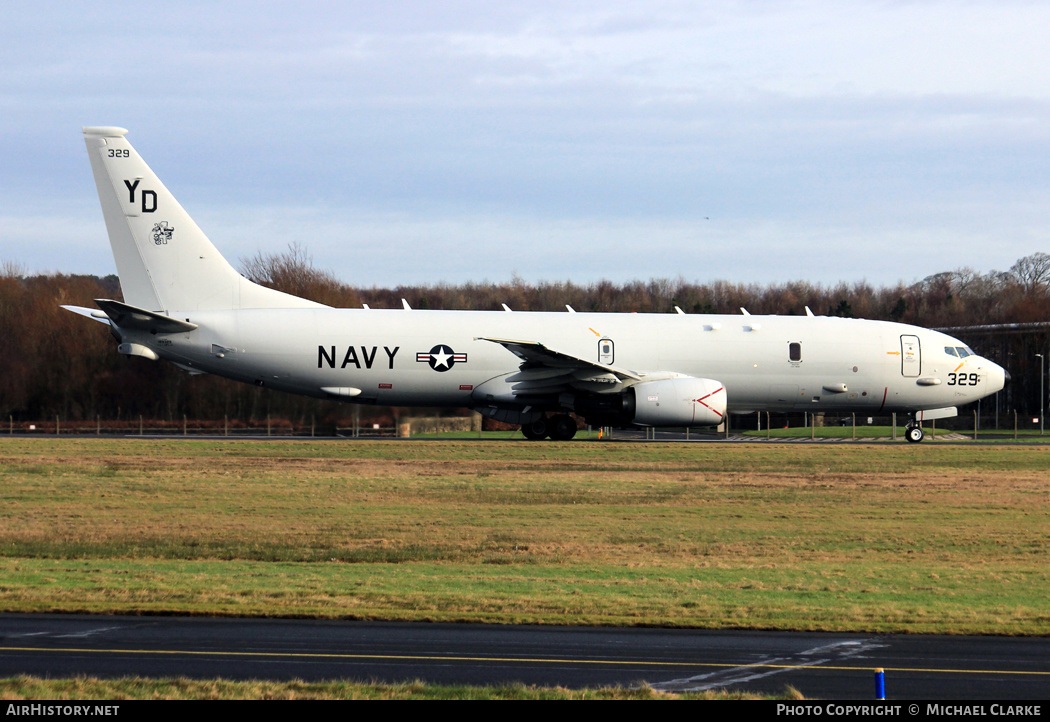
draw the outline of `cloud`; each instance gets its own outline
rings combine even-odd
[[[654,276],[772,280],[784,274],[826,282],[862,278],[887,284],[961,266],[1004,267],[1045,241],[1050,224],[1046,169],[1050,122],[1050,53],[1042,37],[1050,7],[1028,2],[827,2],[799,1],[706,4],[597,2],[508,4],[478,3],[137,3],[112,11],[68,3],[9,3],[0,44],[0,134],[9,153],[0,169],[0,206],[6,210],[6,249],[30,268],[77,271],[110,264],[108,249],[71,253],[65,229],[74,219],[100,233],[101,214],[85,210],[95,199],[78,127],[93,123],[129,127],[129,138],[193,215],[213,221],[237,256],[301,241],[338,275],[404,281],[501,279],[514,270],[529,278],[619,279]]]

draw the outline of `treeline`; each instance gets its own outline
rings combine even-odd
[[[564,311],[567,304],[577,311],[674,313],[676,306],[688,313],[736,313],[803,315],[807,306],[816,314],[889,320],[937,328],[1050,321],[1050,254],[1037,253],[1018,260],[1009,271],[982,273],[967,268],[936,274],[916,284],[876,288],[866,283],[822,285],[799,281],[772,285],[688,282],[684,279],[579,284],[568,281],[529,284],[517,278],[501,283],[364,288],[345,285],[328,272],[316,269],[303,247],[294,244],[284,253],[257,256],[242,262],[242,272],[256,282],[336,307],[400,308],[404,298],[414,309],[462,309],[501,310],[504,304],[517,311]],[[304,426],[311,423],[349,425],[354,407],[288,395],[208,376],[189,376],[172,365],[119,355],[105,326],[59,308],[64,304],[94,307],[93,298],[121,298],[118,278],[59,274],[28,276],[10,262],[0,269],[0,415],[20,421],[60,418],[74,420],[151,418],[164,420],[228,418],[245,422],[274,417]],[[1039,411],[1039,373],[1037,353],[1047,353],[1046,327],[1018,332],[952,332],[984,354],[1005,366],[1015,379],[998,401],[1004,413],[1015,409],[1027,416]],[[389,422],[408,410],[360,408],[361,417]]]

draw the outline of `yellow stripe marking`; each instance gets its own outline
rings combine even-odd
[[[162,650],[61,648],[9,647],[0,647],[0,652],[51,652],[93,654],[175,655],[280,658],[386,660],[435,661],[502,662],[598,665],[663,667],[694,667],[772,669],[823,669],[839,671],[871,671],[869,666],[849,666],[804,664],[800,665],[757,664],[682,662],[660,662],[636,660],[603,660],[556,658],[442,656],[430,655],[387,655],[363,654],[256,652]],[[1021,671],[974,669],[906,668],[884,667],[885,672],[894,672],[958,674],[988,674],[1050,677],[1050,671]]]
[[[556,658],[477,657],[461,656],[349,654],[327,653],[253,652],[165,650],[113,649],[55,648],[13,647],[0,647],[0,652],[51,652],[93,654],[109,654],[215,656],[244,657],[367,660],[452,661],[548,663],[561,664],[570,663],[587,664],[628,665],[662,667],[703,666],[720,667],[739,666],[741,665],[729,664],[604,660],[583,660]]]

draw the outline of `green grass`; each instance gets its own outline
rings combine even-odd
[[[411,438],[418,439],[483,440],[510,441],[528,441],[517,428],[513,430],[491,431],[451,431],[428,433],[413,434]],[[586,441],[598,439],[598,430],[580,429],[572,441]]]
[[[437,685],[416,681],[397,684],[359,683],[341,680],[316,682],[294,681],[286,682],[268,681],[194,680],[183,678],[146,679],[137,677],[110,679],[82,677],[67,679],[45,679],[27,676],[0,679],[0,698],[8,701],[21,700],[106,700],[110,715],[120,715],[119,702],[125,700],[201,700],[269,699],[292,700],[372,700],[395,699],[431,700],[655,700],[802,699],[798,692],[789,687],[779,696],[756,695],[744,692],[729,693],[722,691],[678,694],[659,692],[647,687],[633,688],[612,687],[569,690],[562,687],[542,687],[513,684],[497,686]]]
[[[829,426],[812,428],[806,427],[778,428],[758,430],[734,431],[733,433],[759,439],[768,437],[773,439],[852,439],[855,435],[857,440],[892,439],[894,431],[892,426],[858,425],[855,430],[850,426]],[[927,441],[932,441],[939,437],[952,436],[959,436],[973,440],[973,428],[947,429],[940,427],[934,428],[927,424],[923,426]],[[978,431],[978,441],[993,441],[998,442],[1012,439],[1016,433],[1011,429],[990,430],[982,429]],[[1050,444],[1050,434],[1040,435],[1037,430],[1017,430],[1016,435],[1018,441]],[[905,428],[898,425],[896,434],[899,441],[904,441]]]
[[[893,426],[858,425],[855,430],[850,426],[828,426],[812,428],[808,427],[774,428],[770,429],[740,431],[734,432],[755,438],[764,438],[768,436],[775,439],[819,438],[851,439],[855,434],[857,439],[892,438],[893,434]],[[897,427],[897,438],[904,441],[904,427]],[[937,429],[935,435],[942,435],[951,434],[956,432]],[[928,439],[934,435],[934,430],[924,426]]]
[[[3,611],[153,613],[425,620],[896,632],[1050,634],[1050,608],[1043,593],[1050,581],[1044,553],[1050,538],[1048,447],[922,444],[633,444],[445,441],[253,441],[0,439],[0,607]]]

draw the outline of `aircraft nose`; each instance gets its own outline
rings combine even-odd
[[[992,382],[992,388],[991,393],[997,392],[1003,389],[1006,383],[1010,381],[1010,374],[1001,366],[992,362],[988,362],[989,372],[989,377]]]

